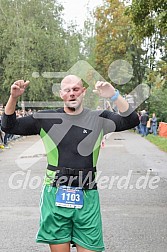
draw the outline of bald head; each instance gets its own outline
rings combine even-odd
[[[75,75],[69,75],[65,77],[61,82],[61,89],[63,89],[66,85],[71,84],[69,85],[74,84],[74,85],[78,84],[82,86],[83,86],[82,80],[77,76]]]
[[[76,114],[80,113],[83,109],[83,105],[82,104],[86,89],[83,85],[82,81],[78,76],[74,75],[68,75],[62,80],[61,85],[60,96],[64,102],[64,109],[66,113],[71,113],[71,112]]]

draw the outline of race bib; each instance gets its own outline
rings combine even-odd
[[[57,191],[56,196],[56,200],[55,202],[56,206],[64,207],[69,208],[82,208],[83,206],[83,190],[80,188],[76,187],[60,186]]]

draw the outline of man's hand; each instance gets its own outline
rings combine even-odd
[[[16,80],[18,81],[15,81],[11,87],[11,94],[5,108],[5,114],[8,115],[12,115],[15,111],[17,102],[17,98],[22,95],[29,84],[29,81],[20,80]]]
[[[11,87],[11,94],[12,98],[17,98],[22,95],[29,84],[29,81],[20,80],[16,80],[18,81],[15,81]]]
[[[109,98],[113,96],[114,96],[115,92],[115,88],[109,83],[108,82],[98,81],[95,85],[95,90],[93,90],[93,92],[98,94],[100,96],[105,98]]]
[[[106,98],[110,98],[114,96],[115,94],[115,89],[110,83],[101,81],[98,81],[95,85],[95,90],[93,90],[93,92],[98,94],[100,96]],[[128,110],[129,106],[128,102],[120,95],[119,95],[117,99],[114,102],[120,112],[124,113],[125,112]]]

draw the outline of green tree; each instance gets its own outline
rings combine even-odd
[[[1,102],[6,103],[9,92],[9,88],[12,82],[17,79],[29,79],[31,83],[28,90],[22,99],[27,100],[38,101],[45,100],[55,100],[55,97],[52,91],[52,85],[61,79],[49,78],[42,77],[44,72],[57,72],[66,71],[77,61],[80,56],[80,50],[81,36],[76,30],[74,26],[68,27],[67,31],[63,26],[64,22],[62,15],[63,6],[58,1],[52,0],[39,0],[41,1],[32,0],[28,1],[24,0],[1,0],[0,11],[0,31],[1,37],[0,46],[0,74],[2,83],[0,87],[1,94]],[[35,76],[39,78],[34,78],[34,72],[38,72]]]
[[[96,42],[97,40],[96,47],[96,64],[98,69],[103,76],[108,79],[107,75],[109,66],[112,62],[118,59],[126,59],[126,54],[128,43],[128,32],[130,24],[127,17],[121,14],[125,11],[125,5],[117,0],[105,0],[103,6],[96,9],[95,16],[97,21],[96,24]]]
[[[132,26],[132,22],[126,14],[126,6],[123,1],[115,0],[103,0],[103,6],[96,9],[95,16],[97,21],[96,24],[96,65],[99,72],[104,76],[106,80],[111,81],[108,77],[108,71],[110,64],[117,60],[126,60],[132,66],[133,70],[133,76],[129,82],[125,85],[119,86],[119,89],[124,93],[128,93],[139,84],[141,84],[143,80],[145,72],[145,60],[143,56],[144,52],[140,44],[132,43],[133,38],[131,32]],[[121,70],[120,68],[120,74],[122,74]]]
[[[145,54],[144,56],[147,69],[145,77],[148,84],[151,88],[151,95],[147,102],[148,108],[151,112],[156,112],[163,120],[167,121],[166,104],[167,95],[166,97],[167,77],[166,57],[167,39],[167,11],[166,13],[167,6],[167,2],[164,0],[150,0],[146,1],[140,0],[141,1],[133,0],[131,5],[127,8],[126,13],[129,17],[133,25],[131,32],[134,41],[139,44],[143,43],[142,44],[145,49]],[[164,116],[164,115],[166,115],[166,120]]]
[[[133,0],[131,5],[127,8],[126,13],[131,20],[133,25],[132,27],[131,34],[133,34],[133,40],[140,44],[143,43],[143,45],[146,50],[145,58],[147,61],[148,66],[152,71],[156,67],[156,63],[157,59],[162,58],[162,60],[166,60],[167,36],[167,11],[166,13],[167,6],[167,2],[164,0],[150,0],[146,1],[140,0]]]
[[[128,12],[131,19],[135,26],[134,27],[134,32],[139,39],[142,39],[146,37],[150,37],[155,34],[158,33],[162,35],[166,35],[167,29],[167,11],[166,13],[167,6],[167,2],[164,0],[146,0],[148,1],[140,0],[133,0],[132,3],[129,8]]]

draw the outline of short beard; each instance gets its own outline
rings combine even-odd
[[[74,112],[80,108],[82,104],[81,103],[76,107],[69,107],[69,106],[65,104],[68,109],[72,112]]]
[[[69,110],[73,112],[76,111],[76,108],[72,107],[67,107]]]

